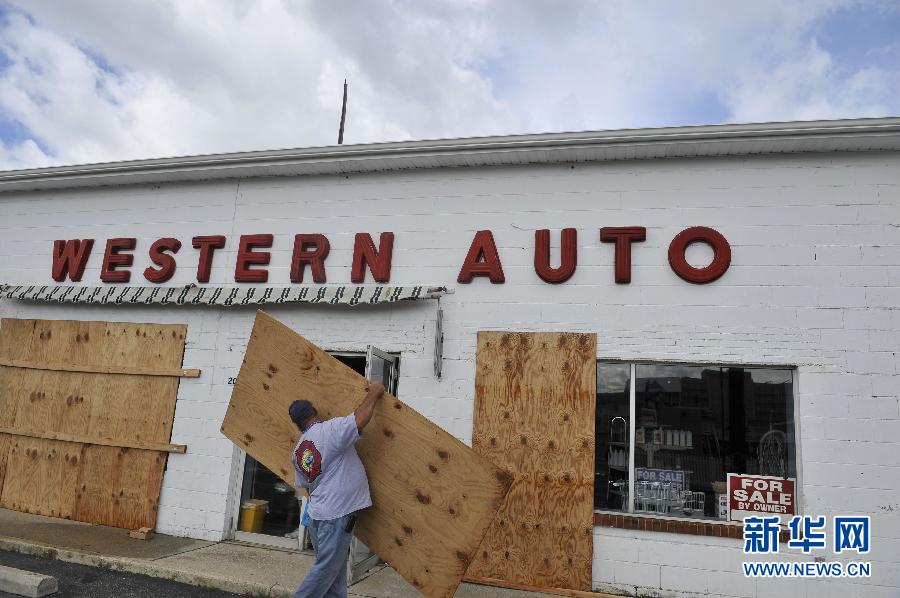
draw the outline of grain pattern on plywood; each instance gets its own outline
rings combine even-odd
[[[130,450],[119,445],[166,449],[170,440],[179,378],[151,376],[136,373],[141,370],[181,372],[186,330],[184,325],[73,321],[3,319],[0,325],[0,360],[15,367],[0,366],[0,389],[10,389],[0,400],[15,405],[14,415],[0,420],[1,428],[44,437],[33,438],[0,433],[0,462],[4,445],[11,447],[7,454],[0,504],[11,508],[122,527],[154,527],[159,494],[167,453],[154,450]],[[52,485],[53,490],[42,496],[27,478]],[[34,457],[39,453],[50,455],[46,463]],[[26,363],[37,367],[19,367]]]
[[[387,395],[376,406],[375,415],[356,447],[367,470],[374,506],[361,514],[354,533],[426,596],[452,596],[509,487],[509,476],[395,397]],[[300,397],[312,401],[323,418],[349,414],[364,399],[366,381],[352,370],[271,317],[259,311],[222,429],[224,433],[253,457],[288,482],[293,483],[291,452],[299,434],[286,412],[290,402]]]
[[[594,426],[596,389],[596,334],[480,332],[478,338],[473,449],[516,476],[512,487],[467,573],[472,577],[504,580],[525,586],[590,590],[593,537]]]
[[[14,424],[18,405],[18,396],[17,390],[21,374],[10,368],[0,367],[0,426],[10,427]],[[7,459],[11,440],[10,436],[0,435],[0,495],[2,491],[7,465]]]
[[[76,506],[73,519],[89,522],[102,521],[107,525],[129,529],[136,529],[142,527],[155,527],[159,493],[166,453],[154,451],[144,451],[104,446],[85,446],[83,459],[84,463],[76,483]]]
[[[39,439],[17,437],[9,442],[10,448],[7,460],[8,471],[0,498],[0,507],[36,514],[71,519],[74,511],[73,492],[78,475],[83,446],[79,444]]]
[[[178,324],[151,324],[95,321],[49,320],[3,318],[0,330],[0,354],[6,360],[76,364],[99,367],[158,367],[162,369],[180,369],[183,356],[183,344],[186,326]]]

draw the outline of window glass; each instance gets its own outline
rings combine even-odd
[[[728,368],[729,400],[733,413],[730,424],[730,447],[731,453],[725,463],[729,473],[745,473],[777,477],[796,478],[796,450],[794,434],[793,398],[792,385],[792,370],[745,368]]]
[[[630,364],[600,362],[597,371],[597,385],[595,481],[595,507],[607,510],[627,510],[628,474],[628,456],[630,397]]]
[[[708,517],[713,514],[714,500],[713,482],[724,481],[723,450],[723,408],[721,369],[675,365],[636,365],[635,493],[634,512],[673,516]]]
[[[725,519],[725,511],[718,506],[725,492],[728,472],[796,479],[796,447],[794,435],[793,393],[793,371],[789,369],[653,364],[636,364],[635,369],[635,435],[624,443],[624,459],[617,456],[621,434],[616,431],[617,417],[628,421],[630,401],[629,364],[598,363],[597,444],[595,506],[605,510],[628,510],[628,445],[634,443],[634,512],[669,516],[708,519]]]

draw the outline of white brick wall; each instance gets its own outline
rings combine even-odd
[[[402,355],[399,396],[466,443],[471,437],[476,331],[488,329],[597,331],[599,358],[784,364],[798,367],[802,508],[815,515],[866,513],[873,517],[873,577],[866,580],[777,583],[742,578],[740,541],[599,528],[595,530],[594,586],[599,589],[663,596],[896,596],[900,591],[900,360],[900,155],[874,153],[618,162],[592,164],[416,171],[334,177],[285,178],[8,194],[0,195],[0,282],[49,282],[52,239],[97,238],[84,283],[96,285],[106,237],[138,236],[133,280],[140,281],[148,246],[159,236],[176,236],[183,244],[174,285],[193,281],[197,254],[189,240],[195,234],[227,234],[228,246],[216,254],[211,283],[231,283],[238,234],[274,232],[270,282],[287,285],[293,233],[327,233],[333,247],[326,266],[330,283],[348,282],[354,232],[396,232],[392,283],[453,285],[456,293],[443,298],[445,341],[444,376],[438,381],[431,373],[434,302],[357,309],[283,305],[269,311],[328,350],[363,351],[369,342]],[[176,322],[189,325],[184,365],[203,369],[201,379],[181,381],[172,441],[188,444],[187,454],[170,456],[160,498],[159,531],[216,540],[229,533],[240,483],[238,451],[218,433],[230,393],[228,378],[237,374],[254,313],[248,309],[61,306],[2,301],[2,316]],[[667,245],[676,233],[693,224],[715,227],[732,242],[733,266],[718,283],[690,286],[672,273],[667,264]],[[563,285],[544,285],[532,270],[534,228],[578,228],[578,271]],[[504,264],[506,285],[454,283],[474,230],[492,228]],[[612,245],[599,243],[600,226],[647,226],[647,242],[634,245],[632,284],[613,283]]]

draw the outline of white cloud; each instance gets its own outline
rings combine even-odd
[[[142,3],[117,5],[113,21],[108,3],[33,3],[21,7],[35,18],[34,24],[21,14],[8,14],[0,48],[12,63],[0,77],[0,107],[29,130],[63,163],[328,144],[335,143],[343,78],[352,79],[346,142],[406,139],[427,132],[436,135],[448,134],[461,123],[483,135],[519,128],[508,110],[491,95],[489,82],[459,62],[469,44],[445,31],[440,20],[425,18],[402,20],[400,13],[381,11],[351,19],[346,31],[335,15],[321,16],[304,6],[275,3]],[[390,32],[402,23],[406,29],[391,37]],[[359,13],[364,13],[368,4],[358,3]]]
[[[900,70],[887,71],[876,67],[868,67],[843,75],[833,62],[832,56],[812,42],[804,53],[798,53],[796,59],[783,62],[771,71],[747,70],[741,74],[738,84],[727,96],[737,121],[756,122],[777,119],[784,120],[805,120],[850,117],[875,117],[890,116],[896,112],[900,95]]]
[[[665,2],[510,0],[288,2],[225,0],[159,0],[155,2],[88,0],[66,3],[32,0],[0,15],[0,50],[9,65],[0,68],[0,120],[19,122],[35,141],[14,139],[0,147],[0,168],[332,144],[336,141],[342,78],[350,77],[347,143],[559,130],[597,129],[729,121],[762,121],[889,114],[900,108],[897,70],[865,65],[848,68],[816,42],[817,27],[827,18],[856,6],[853,1]]]
[[[0,139],[0,170],[8,170],[34,168],[53,165],[54,161],[51,157],[46,155],[32,139],[27,139],[17,143],[5,144]]]

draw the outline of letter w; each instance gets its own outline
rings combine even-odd
[[[58,240],[54,241],[52,272],[52,278],[58,282],[64,281],[67,275],[74,282],[81,281],[94,241],[93,239],[75,240]]]

